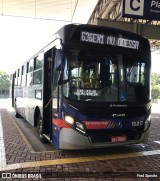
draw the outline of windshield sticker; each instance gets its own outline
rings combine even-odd
[[[126,101],[126,95],[123,93],[121,93],[120,96],[120,101]]]
[[[98,96],[98,94],[97,90],[87,90],[81,89],[77,89],[77,92],[74,92],[74,95],[78,95],[79,97],[79,95],[86,96]]]

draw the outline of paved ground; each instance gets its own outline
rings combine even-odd
[[[63,180],[68,181],[72,180],[77,181],[85,180],[98,181],[102,180],[107,181],[125,181],[144,180],[142,181],[153,180],[155,181],[160,180],[160,114],[158,103],[153,105],[151,131],[149,141],[146,145],[136,145],[112,148],[91,150],[73,151],[50,151],[36,152],[34,151],[17,125],[11,115],[10,109],[6,110],[10,101],[9,99],[4,101],[0,100],[0,145],[0,181],[21,180]]]

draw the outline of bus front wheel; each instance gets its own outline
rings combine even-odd
[[[43,128],[42,120],[41,116],[39,116],[38,121],[38,133],[40,141],[44,143],[46,142],[46,139],[43,135],[43,130],[42,132]]]
[[[21,118],[21,116],[17,111],[16,101],[14,106],[15,112],[15,117],[17,118]]]

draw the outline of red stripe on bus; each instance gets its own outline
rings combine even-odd
[[[86,126],[87,129],[105,129],[108,125],[110,121],[82,121]]]
[[[70,128],[70,126],[62,120],[60,119],[53,119],[52,123],[57,126],[61,128]]]

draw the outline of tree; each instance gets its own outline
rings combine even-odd
[[[152,73],[151,78],[151,93],[152,99],[160,99],[160,74]]]
[[[10,83],[10,76],[6,73],[2,71],[0,71],[0,93],[3,94],[9,93]]]

